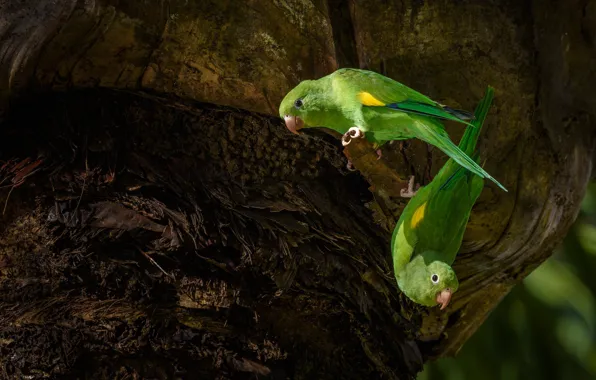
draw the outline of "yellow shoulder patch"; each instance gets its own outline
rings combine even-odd
[[[411,220],[411,228],[416,228],[424,218],[425,214],[425,211],[427,203],[425,202],[415,210]]]
[[[366,106],[385,106],[385,103],[384,103],[377,99],[371,94],[363,91],[358,94],[358,97],[361,103]]]

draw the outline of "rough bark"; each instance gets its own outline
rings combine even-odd
[[[596,2],[576,0],[572,3],[495,1],[261,1],[238,2],[24,1],[0,0],[0,78],[1,156],[6,163],[0,171],[6,208],[0,229],[2,273],[1,343],[4,376],[243,378],[269,375],[274,378],[412,378],[426,359],[455,353],[513,286],[550,255],[574,219],[591,172],[596,98],[589,88],[595,79]],[[479,145],[486,168],[510,190],[507,194],[488,184],[474,209],[455,268],[462,285],[446,313],[417,307],[400,295],[393,279],[388,248],[391,231],[406,201],[397,196],[410,172],[426,184],[446,158],[418,141],[410,141],[404,152],[390,145],[379,162],[368,143],[355,144],[347,151],[360,173],[347,173],[340,145],[333,137],[317,131],[292,137],[275,117],[280,98],[301,79],[315,78],[343,66],[359,66],[380,71],[450,105],[472,110],[488,83],[496,87],[496,99]],[[455,141],[462,135],[461,126],[446,126]]]

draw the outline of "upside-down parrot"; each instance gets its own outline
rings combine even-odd
[[[301,128],[318,127],[326,127],[343,134],[342,143],[346,147],[354,138],[365,138],[373,144],[380,158],[381,154],[380,147],[388,141],[417,138],[437,147],[458,163],[478,176],[489,179],[506,191],[504,187],[452,142],[440,120],[449,120],[469,125],[473,118],[469,112],[453,109],[435,102],[426,96],[394,80],[374,72],[360,69],[343,68],[317,80],[305,80],[300,83],[285,96],[279,107],[280,117],[284,118],[287,128],[296,135]],[[406,197],[412,194],[401,194]]]
[[[391,245],[394,271],[398,286],[405,295],[416,303],[427,306],[441,305],[441,310],[447,306],[453,293],[458,290],[459,284],[452,265],[461,245],[464,233],[472,208],[483,188],[484,180],[457,164],[453,159],[449,159],[430,183],[418,191],[405,207],[394,229]],[[493,98],[493,88],[488,87],[487,93],[477,107],[472,125],[468,126],[458,146],[464,153],[477,159],[479,155],[475,151],[476,143]]]

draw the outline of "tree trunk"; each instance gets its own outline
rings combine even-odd
[[[591,173],[596,97],[590,87],[596,78],[596,1],[574,0],[570,3],[498,1],[422,2],[412,0],[377,2],[330,0],[173,2],[0,0],[0,176],[3,214],[0,235],[2,375],[7,378],[321,378],[413,378],[426,360],[456,353],[513,286],[549,256],[574,219]],[[276,115],[281,97],[302,79],[316,78],[343,66],[373,68],[455,108],[473,109],[488,84],[496,86],[496,98],[478,145],[487,170],[510,190],[507,194],[488,183],[474,209],[455,268],[462,285],[446,311],[416,306],[399,293],[392,272],[389,245],[392,230],[407,200],[398,196],[410,173],[425,185],[447,159],[418,140],[388,146],[379,162],[369,143],[352,144],[343,154],[338,139],[319,130],[291,136]],[[446,125],[455,142],[464,132],[459,125]],[[345,170],[347,155],[360,172]]]

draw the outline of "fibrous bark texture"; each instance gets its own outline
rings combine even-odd
[[[514,285],[549,256],[574,219],[591,172],[596,102],[591,86],[596,78],[596,1],[574,0],[570,3],[501,1],[260,1],[28,1],[0,0],[0,169],[2,222],[0,226],[1,308],[0,345],[3,377],[176,378],[413,378],[427,359],[455,354]],[[344,153],[336,138],[319,130],[291,136],[276,115],[280,99],[301,80],[320,77],[340,67],[360,67],[378,71],[455,108],[473,109],[489,83],[496,88],[496,97],[478,146],[486,169],[510,190],[506,193],[488,183],[473,211],[455,267],[461,286],[448,310],[419,308],[400,295],[392,274],[389,245],[392,229],[407,200],[398,196],[410,173],[425,185],[447,158],[418,141],[387,146],[380,161],[368,143],[352,144]],[[459,125],[446,125],[455,142],[464,132]],[[345,170],[347,155],[359,172]]]

